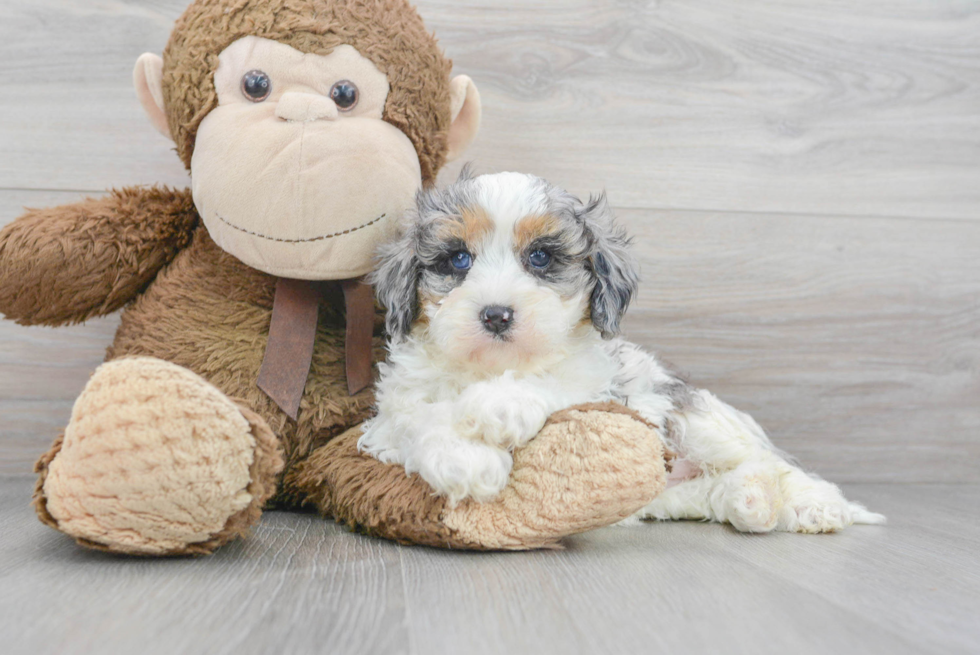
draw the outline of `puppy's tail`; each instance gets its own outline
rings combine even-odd
[[[853,502],[848,502],[851,513],[853,524],[884,525],[887,521],[885,516],[879,513],[872,512],[868,510],[862,504]]]

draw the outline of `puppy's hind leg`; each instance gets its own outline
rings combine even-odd
[[[733,408],[706,391],[700,390],[694,394],[691,406],[673,416],[676,427],[676,447],[683,456],[701,467],[716,483],[698,488],[709,495],[703,500],[711,509],[708,519],[728,522],[741,531],[782,531],[812,533],[837,531],[854,523],[884,523],[884,516],[867,511],[862,505],[849,502],[835,485],[808,474],[792,463],[775,449],[759,425],[748,415]]]
[[[715,481],[707,474],[668,488],[663,491],[651,502],[624,523],[633,522],[637,519],[664,520],[713,520],[713,514],[709,501],[711,489]]]
[[[642,519],[675,520],[701,520],[731,523],[737,530],[745,532],[767,532],[776,528],[782,504],[779,488],[779,479],[770,468],[753,462],[748,462],[731,471],[720,474],[704,473],[698,477],[668,488],[635,516]]]

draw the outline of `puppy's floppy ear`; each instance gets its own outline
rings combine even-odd
[[[594,286],[591,298],[591,321],[604,339],[610,339],[619,333],[621,320],[638,288],[638,266],[629,251],[630,240],[623,229],[617,225],[603,193],[598,196],[590,197],[589,202],[576,210],[577,215],[592,237],[592,245],[588,260],[590,271],[594,279]]]
[[[368,279],[375,287],[378,300],[386,309],[386,328],[390,338],[397,341],[408,335],[418,314],[418,295],[417,291],[421,270],[416,248],[417,218],[417,210],[413,209],[406,214],[402,223],[402,233],[400,237],[383,245],[379,250],[377,266]]]

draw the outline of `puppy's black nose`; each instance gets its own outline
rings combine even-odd
[[[484,307],[480,314],[480,318],[486,330],[497,335],[504,333],[511,328],[513,321],[513,309],[509,307],[504,307],[496,305]]]

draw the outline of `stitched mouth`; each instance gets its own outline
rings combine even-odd
[[[284,243],[295,243],[312,242],[334,238],[346,235],[368,227],[381,221],[386,217],[386,212],[376,218],[361,225],[341,231],[315,237],[291,239],[271,236],[240,227],[226,220],[219,214],[215,213],[215,217],[223,223],[236,230],[266,240]]]

